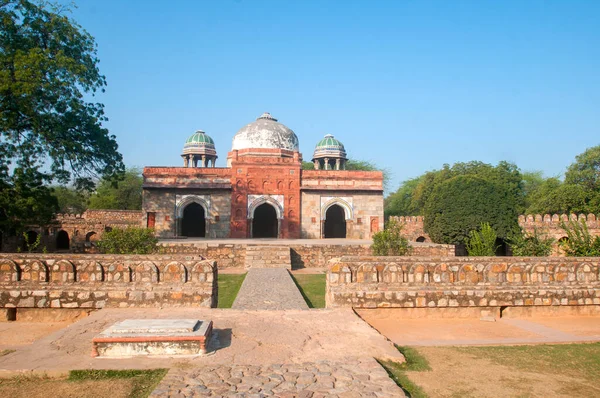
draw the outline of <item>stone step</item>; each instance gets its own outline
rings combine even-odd
[[[285,246],[246,246],[245,269],[256,268],[280,268],[291,269],[291,263],[290,248]]]

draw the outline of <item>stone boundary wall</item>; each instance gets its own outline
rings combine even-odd
[[[589,231],[592,236],[600,236],[600,218],[593,214],[569,214],[571,215],[563,214],[545,214],[543,215],[537,214],[535,215],[520,215],[518,218],[518,224],[527,232],[532,232],[536,229],[552,238],[557,242],[562,239],[566,239],[566,233],[561,227],[561,223],[571,220],[580,222],[585,221]],[[404,225],[403,229],[403,233],[410,242],[422,241],[427,242],[432,242],[429,236],[424,230],[424,218],[421,216],[391,216],[390,218]],[[563,255],[559,248],[557,243],[554,244],[553,256],[559,256]]]
[[[61,255],[16,254],[0,256],[0,307],[7,308],[85,308],[124,307],[215,307],[217,303],[217,268],[215,262],[195,256],[132,255]]]
[[[394,257],[355,257],[347,256],[330,261],[327,276],[326,299],[327,307],[384,308],[434,308],[459,307],[541,306],[600,305],[599,258],[584,258],[466,257],[444,258]]]
[[[220,269],[229,268],[244,268],[246,264],[246,246],[260,246],[260,244],[239,244],[185,243],[159,243],[163,251],[169,254],[194,254],[215,260]],[[334,245],[312,244],[286,244],[291,250],[291,263],[292,269],[309,268],[327,268],[329,260],[346,255],[361,256],[367,256],[371,255],[370,245]],[[450,257],[454,256],[455,250],[454,245],[417,245],[413,247],[413,255],[422,256]]]

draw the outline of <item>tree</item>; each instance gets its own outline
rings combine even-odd
[[[42,224],[48,221],[48,210],[55,211],[57,204],[49,189],[41,186],[56,181],[64,185],[72,180],[77,188],[91,188],[95,177],[117,177],[124,168],[115,138],[101,124],[106,121],[103,104],[86,102],[85,98],[93,97],[98,91],[103,91],[107,81],[99,72],[96,45],[93,37],[74,21],[63,14],[68,10],[25,0],[2,0],[0,4],[0,125],[0,180],[3,196],[10,195],[13,201],[3,201],[0,224],[4,230],[21,227],[24,222]]]
[[[518,256],[538,256],[543,257],[550,256],[552,251],[552,246],[556,240],[552,238],[534,228],[533,232],[526,232],[522,229],[509,238],[510,245],[513,255]]]
[[[79,214],[84,212],[87,208],[89,199],[85,191],[79,191],[71,187],[63,186],[56,186],[52,188],[53,190],[53,196],[56,197],[58,204],[58,211],[62,213]]]
[[[457,244],[465,243],[471,231],[478,229],[482,223],[489,223],[500,239],[505,239],[518,228],[518,213],[510,188],[497,182],[488,181],[480,177],[469,175],[460,175],[451,178],[436,186],[428,200],[424,210],[424,229],[436,243]]]
[[[140,210],[142,207],[142,188],[143,180],[140,169],[135,168],[126,169],[126,171],[121,181],[114,181],[110,179],[102,179],[99,183],[95,193],[90,197],[89,204],[89,209],[107,209],[130,210]]]
[[[587,149],[581,154],[576,157],[576,161],[569,166],[565,174],[565,183],[570,184],[579,185],[587,191],[596,192],[600,192],[600,145]]]
[[[409,216],[419,214],[419,210],[415,206],[414,196],[416,190],[422,182],[423,176],[407,180],[402,183],[396,192],[388,196],[385,200],[385,212],[386,218],[390,216]]]
[[[561,228],[566,232],[568,239],[559,242],[563,250],[567,256],[588,257],[596,257],[600,256],[600,236],[592,236],[589,232],[586,221],[579,221],[569,220],[569,223],[561,222]]]

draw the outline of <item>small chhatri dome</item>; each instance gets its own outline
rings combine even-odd
[[[313,157],[316,158],[326,157],[333,158],[341,158],[346,159],[346,152],[343,144],[332,135],[327,133],[324,138],[317,143],[314,153]]]
[[[315,148],[312,161],[313,161],[316,170],[344,170],[346,165],[347,155],[343,144],[332,135],[330,134],[326,134],[323,139],[318,142]]]
[[[199,143],[212,144],[214,148],[214,140],[203,131],[198,129],[195,133],[186,140],[186,145],[192,143]]]
[[[184,160],[184,167],[199,167],[207,167],[210,162],[212,162],[213,168],[217,157],[217,155],[213,139],[202,130],[197,130],[194,134],[189,137],[184,144],[182,156]]]
[[[232,145],[232,151],[246,149],[282,149],[292,151],[299,151],[299,141],[295,133],[286,126],[280,123],[269,113],[264,113],[253,122],[241,128],[233,138]]]

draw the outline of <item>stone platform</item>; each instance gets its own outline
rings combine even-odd
[[[124,357],[147,356],[179,356],[184,355],[189,356],[206,354],[207,341],[212,331],[212,321],[202,321],[194,319],[128,319],[117,323],[105,330],[93,339],[92,357]]]

